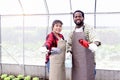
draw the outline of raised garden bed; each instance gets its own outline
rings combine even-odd
[[[49,80],[47,79],[40,78],[36,76],[32,76],[28,75],[25,76],[21,74],[17,75],[7,74],[1,74],[0,76],[0,80]]]

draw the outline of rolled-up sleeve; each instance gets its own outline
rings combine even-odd
[[[49,51],[52,45],[53,39],[52,35],[48,35],[46,38],[45,46],[46,46],[48,50],[49,48]]]
[[[67,42],[67,51],[71,51],[72,53],[72,39],[73,33],[72,31],[69,35]]]
[[[99,36],[98,35],[95,29],[93,28],[95,27],[91,27],[87,25],[87,26],[84,27],[86,28],[85,31],[86,35],[88,33],[87,37],[88,37],[90,43],[97,41],[100,42]]]

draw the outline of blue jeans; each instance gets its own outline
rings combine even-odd
[[[94,76],[96,76],[96,65],[95,63],[94,70]]]
[[[96,74],[96,69],[94,69],[94,77]]]
[[[46,65],[48,70],[48,74],[49,73],[50,65],[50,60],[49,60]]]

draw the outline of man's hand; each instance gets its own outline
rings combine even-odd
[[[95,52],[97,49],[98,48],[96,44],[94,43],[90,43],[89,45],[89,42],[85,40],[81,39],[80,38],[79,43],[86,48],[90,49],[92,52]]]
[[[58,48],[53,47],[51,50],[51,54],[58,54],[62,51]]]
[[[89,42],[85,40],[81,39],[80,38],[79,42],[83,47],[88,48],[89,46]]]
[[[92,52],[96,52],[96,51],[98,47],[95,43],[91,43],[90,45],[89,43],[89,48]]]
[[[70,52],[67,52],[65,58],[67,59],[71,59],[72,55]]]

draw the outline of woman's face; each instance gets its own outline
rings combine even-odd
[[[53,27],[53,31],[52,29],[53,32],[58,34],[59,33],[61,32],[62,28],[62,24],[60,23],[56,23]]]

